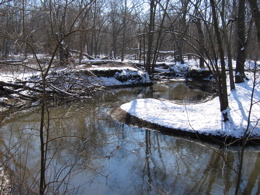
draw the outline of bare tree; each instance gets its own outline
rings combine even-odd
[[[254,129],[259,123],[259,118],[252,124],[251,118],[252,116],[252,110],[255,103],[254,98],[255,94],[254,92],[259,82],[257,82],[257,74],[259,70],[257,66],[257,58],[256,58],[254,63],[253,72],[253,79],[252,77],[253,85],[250,99],[251,101],[248,114],[247,126],[244,132],[242,139],[239,161],[237,178],[236,189],[235,194],[239,194],[239,189],[242,181],[242,174],[244,159],[245,148],[247,144],[247,142],[250,140],[249,136],[253,133]],[[251,8],[251,14],[254,20],[256,27],[257,32],[256,32],[258,40],[258,47],[260,47],[260,21],[259,23],[260,16],[260,12],[258,6],[257,1],[253,0],[248,0],[249,3]]]
[[[169,0],[167,0],[163,6],[161,2],[158,2],[159,5],[161,10],[163,11],[163,13],[160,19],[161,20],[159,25],[159,29],[157,31],[157,37],[156,39],[154,52],[153,56],[152,69],[152,73],[154,73],[154,70],[156,62],[158,58],[159,52],[162,46],[164,39],[167,34],[166,32],[165,34],[165,28],[164,24],[167,16],[167,12],[169,3]]]
[[[39,130],[40,132],[40,147],[41,159],[39,189],[39,194],[45,194],[47,186],[46,179],[46,172],[47,166],[46,164],[48,156],[48,143],[50,127],[49,126],[49,120],[48,118],[49,114],[47,100],[48,95],[46,91],[47,85],[46,79],[49,73],[52,66],[53,66],[53,62],[57,52],[60,50],[60,55],[61,55],[61,46],[63,46],[64,40],[81,29],[81,23],[83,22],[79,21],[81,15],[86,15],[86,12],[88,12],[93,0],[89,1],[91,2],[86,2],[83,7],[80,8],[78,12],[71,21],[71,23],[69,24],[65,22],[68,7],[70,6],[68,0],[64,5],[64,10],[57,20],[60,22],[56,23],[56,19],[54,21],[54,23],[50,23],[52,32],[56,33],[54,27],[59,30],[59,32],[56,44],[52,54],[51,58],[46,66],[42,66],[38,57],[37,56],[37,48],[31,40],[26,40],[26,44],[31,50],[38,64],[38,66],[41,72],[42,85],[41,108],[41,117]],[[49,1],[50,9],[50,13],[54,13],[53,12],[52,0]],[[61,59],[63,56],[59,56],[62,63],[64,59]],[[55,14],[55,18],[57,18],[59,16]],[[56,24],[59,26],[54,25]]]
[[[109,14],[111,29],[112,42],[111,43],[111,56],[112,58],[116,58],[117,57],[118,49],[118,40],[119,36],[118,35],[122,32],[124,25],[124,16],[123,18],[121,17],[120,8],[117,1],[112,0],[110,3],[110,5],[111,9]]]
[[[239,0],[239,4],[237,26],[238,38],[237,42],[238,46],[237,49],[236,68],[236,72],[235,79],[237,83],[245,82],[244,81],[245,75],[244,71],[244,67],[246,56],[246,48],[245,29],[245,0]]]
[[[222,2],[222,8],[220,16],[221,17],[221,21],[223,25],[223,30],[224,42],[226,47],[226,51],[228,59],[229,76],[230,82],[230,89],[233,90],[235,89],[235,86],[233,72],[232,60],[231,47],[231,40],[229,40],[228,36],[228,32],[226,18],[227,18],[226,15],[225,11],[227,10],[227,2],[224,0]]]
[[[124,1],[123,16],[123,23],[122,21],[123,25],[122,45],[121,56],[121,61],[124,61],[125,54],[126,42],[126,29],[127,21],[126,23],[127,11],[127,0]]]
[[[258,42],[260,42],[260,13],[259,6],[257,0],[248,0],[251,10],[252,16],[254,20],[256,27],[257,32]]]
[[[150,2],[149,17],[148,31],[147,36],[147,49],[145,67],[148,74],[151,74],[151,70],[152,56],[153,51],[152,50],[153,46],[153,42],[155,26],[155,20],[156,10],[157,4],[155,0],[151,0]]]
[[[220,103],[220,109],[223,114],[224,121],[228,121],[229,120],[228,115],[226,112],[226,111],[228,108],[228,96],[227,92],[226,73],[225,65],[224,54],[223,45],[219,28],[219,24],[218,17],[216,11],[216,5],[214,0],[210,0],[211,8],[212,6],[212,11],[213,23],[216,36],[219,53],[220,58],[221,70],[218,69],[218,65],[216,64],[216,69],[217,77],[215,77],[217,81],[218,92]],[[214,63],[218,63],[218,61],[216,58]]]
[[[259,84],[257,80],[258,73],[256,73],[260,70],[257,67],[257,62],[255,61],[253,69],[253,73],[252,82],[253,82],[252,91],[250,95],[250,104],[247,119],[247,125],[245,129],[242,137],[239,160],[238,169],[237,179],[235,195],[239,194],[239,189],[242,181],[242,174],[244,159],[244,155],[246,146],[248,141],[253,138],[249,138],[254,131],[255,129],[259,124],[260,120],[258,117],[256,120],[252,121],[252,116],[253,118],[252,111],[252,110],[255,104],[255,99],[254,101],[255,95],[255,91],[257,87]]]
[[[202,2],[198,1],[197,1],[195,5],[194,4],[195,10],[194,19],[192,20],[195,24],[198,32],[198,38],[199,46],[198,50],[200,58],[199,61],[200,59],[199,65],[200,63],[200,68],[204,68],[205,67],[204,62],[204,54],[205,46],[204,41],[205,43],[204,33],[202,27],[202,25],[200,13],[198,9],[199,5]]]
[[[211,10],[211,14],[205,14],[199,13],[200,18],[203,22],[206,29],[208,45],[207,46],[203,46],[205,55],[207,59],[204,58],[204,61],[209,69],[213,72],[216,81],[216,85],[218,92],[219,99],[220,105],[220,110],[222,113],[224,122],[229,120],[228,115],[228,98],[227,89],[226,72],[225,63],[224,46],[222,38],[222,34],[219,25],[219,14],[221,13],[216,11],[220,9],[216,9],[217,6],[215,0],[210,1]],[[186,39],[185,39],[187,43],[191,46],[196,50],[200,57],[203,57],[200,50],[196,46],[192,44]],[[205,18],[212,15],[212,23],[210,20]],[[194,39],[200,44],[200,40],[192,37]],[[204,3],[204,6],[207,7],[207,3]],[[219,63],[220,61],[220,67]],[[213,29],[212,27],[213,24]]]
[[[188,10],[189,6],[188,5],[190,1],[191,0],[181,0],[180,15],[180,19],[179,23],[180,27],[179,26],[179,31],[182,32],[181,36],[179,40],[177,40],[177,61],[179,61],[183,64],[184,64],[183,53],[184,49],[184,45],[183,36],[184,38],[187,31],[187,18]]]

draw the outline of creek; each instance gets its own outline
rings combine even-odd
[[[129,195],[146,194],[235,194],[236,180],[239,155],[239,147],[220,148],[216,145],[174,136],[167,135],[154,131],[119,123],[105,113],[111,108],[137,98],[162,98],[172,100],[178,103],[199,103],[213,97],[212,93],[205,92],[192,87],[188,87],[185,82],[174,82],[158,83],[152,86],[117,89],[110,90],[99,98],[85,102],[75,102],[60,106],[49,107],[45,115],[49,117],[49,122],[45,124],[45,128],[49,129],[47,172],[46,182],[50,182],[47,194],[79,194],[104,195],[125,194]],[[37,194],[40,165],[39,129],[40,119],[40,109],[36,109],[19,112],[6,119],[1,126],[0,150],[2,166],[8,175],[13,193],[30,194]],[[242,180],[240,192],[244,194],[260,194],[259,182],[260,172],[260,146],[251,146],[246,148],[242,173]]]

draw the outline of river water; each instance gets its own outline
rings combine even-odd
[[[187,87],[184,82],[169,82],[167,83],[159,83],[153,86],[129,88],[111,90],[99,98],[85,102],[75,102],[60,106],[50,107],[46,113],[49,118],[45,124],[45,128],[49,129],[46,180],[48,184],[47,194],[70,194],[111,195],[170,194],[234,194],[236,182],[239,154],[239,147],[221,148],[217,145],[204,143],[189,139],[171,136],[148,130],[119,123],[111,119],[106,113],[108,109],[137,98],[162,98],[174,100],[178,103],[197,103],[208,100],[213,96],[208,93]],[[0,150],[1,158],[1,165],[8,176],[13,194],[38,194],[40,158],[39,133],[40,115],[39,108],[34,109],[17,113],[3,122],[1,126]],[[260,146],[251,146],[246,148],[242,174],[240,194],[260,194],[260,189],[259,181],[260,177]]]

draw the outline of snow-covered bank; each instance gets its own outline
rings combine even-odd
[[[167,100],[155,99],[137,99],[125,104],[121,105],[120,108],[129,114],[147,122],[159,125],[163,127],[204,135],[208,135],[225,137],[227,136],[235,138],[241,138],[243,135],[248,123],[248,115],[250,106],[252,86],[252,82],[248,81],[247,83],[237,84],[235,91],[229,91],[229,109],[228,111],[232,120],[228,122],[223,122],[222,115],[220,111],[219,100],[217,97],[210,101],[198,104],[193,104],[179,105]],[[254,103],[250,120],[250,133],[252,137],[260,137],[260,125],[258,122],[260,118],[260,87],[259,85],[255,87],[254,98]]]
[[[64,85],[65,89],[67,85],[72,85],[74,86],[78,84],[86,86],[92,85],[96,85],[98,84],[103,86],[124,85],[146,84],[151,82],[149,75],[145,72],[136,68],[128,66],[114,67],[97,66],[93,66],[89,67],[83,65],[76,68],[60,68],[52,70],[47,77],[47,80],[51,80],[53,82],[60,83],[60,82]],[[25,81],[29,82],[33,80],[34,82],[41,79],[40,72],[29,72],[25,73],[21,72],[16,72],[12,73],[2,73],[0,76],[0,81],[10,82]]]
[[[93,67],[93,66],[87,70],[90,71],[96,76],[88,78],[91,79],[93,83],[94,82],[98,82],[100,85],[105,86],[112,86],[129,85],[150,84],[152,83],[148,74],[145,72],[136,68],[132,67],[123,66],[121,67]]]
[[[46,78],[46,92],[48,96],[48,100],[55,100],[48,103],[64,103],[69,101],[82,100],[88,100],[107,92],[111,88],[129,87],[153,84],[149,76],[146,72],[131,66],[121,65],[120,67],[115,65],[111,66],[106,64],[102,65],[86,65],[81,65],[74,67],[64,67],[52,68]],[[42,96],[42,79],[41,72],[39,71],[28,69],[18,68],[14,70],[8,68],[1,71],[0,78],[0,120],[10,113],[36,106],[40,103]]]
[[[153,84],[149,76],[146,72],[132,66],[112,66],[106,65],[80,65],[76,67],[66,67],[52,68],[45,80],[46,82],[46,90],[50,96],[56,98],[60,97],[62,100],[76,98],[91,98],[95,93],[98,94],[103,91],[104,87],[132,86]],[[23,72],[21,70],[12,72],[10,71],[3,72],[0,77],[0,102],[5,106],[11,106],[11,99],[15,99],[19,101],[23,99],[34,101],[41,97],[42,89],[42,77],[39,70],[38,72],[33,71]],[[20,106],[27,102],[22,102]]]
[[[49,80],[62,90],[72,90],[85,89],[91,87],[96,87],[103,86],[107,87],[116,86],[132,86],[144,84],[150,84],[151,82],[149,75],[145,72],[129,66],[116,67],[96,66],[87,67],[83,66],[79,66],[74,69],[64,68],[59,70],[55,70],[49,73],[47,77],[47,83]]]

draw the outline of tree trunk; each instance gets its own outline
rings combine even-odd
[[[139,41],[138,48],[139,46],[138,53],[138,59],[140,63],[142,59],[142,48],[143,50],[142,45],[143,45],[142,42],[143,41],[141,36],[140,38],[139,36]],[[144,51],[143,53],[145,53]]]
[[[23,50],[24,49],[23,53],[24,55],[24,59],[27,59],[27,49],[26,36],[26,32],[25,25],[26,27],[25,22],[25,2],[26,4],[25,0],[23,0],[22,3],[22,30],[23,38],[24,46]]]
[[[245,45],[246,47],[245,38],[245,0],[239,0],[238,20],[238,24],[237,25],[238,29],[237,30],[238,36],[237,45],[238,43],[237,49],[236,68],[236,72],[235,79],[236,83],[239,83],[244,82],[245,75],[244,70],[244,66],[246,58]]]
[[[187,9],[188,5],[190,1],[188,0],[182,0],[181,3],[182,4],[181,9],[181,13],[182,17],[181,15],[180,26],[180,30],[182,33],[182,34],[179,41],[178,42],[178,53],[177,60],[181,62],[181,64],[184,64],[183,54],[184,40],[185,39],[183,39],[186,33],[187,29],[186,19],[187,13],[188,12]]]
[[[194,22],[197,28],[198,33],[199,49],[198,49],[200,57],[200,68],[205,68],[204,63],[204,46],[205,48],[204,43],[204,34],[202,30],[201,23],[201,21],[199,17],[194,21]]]
[[[221,66],[221,70],[220,74],[216,75],[218,76],[217,81],[218,89],[220,104],[220,109],[223,114],[224,121],[225,121],[229,120],[226,112],[224,112],[228,107],[227,85],[226,80],[225,63],[224,56],[224,52],[222,44],[221,35],[218,26],[218,22],[217,15],[216,11],[215,4],[214,0],[210,0],[211,5],[212,9],[213,22],[217,40],[217,44],[219,49],[219,53]],[[217,60],[216,62],[216,67],[217,65]]]
[[[160,23],[159,29],[157,33],[157,37],[155,47],[153,56],[152,69],[152,73],[154,73],[155,65],[158,58],[159,51],[163,43],[164,38],[166,34],[164,36],[162,35],[164,30],[163,30],[164,28],[163,27],[167,12],[169,1],[170,0],[167,0],[166,3],[165,7],[162,9],[164,10],[162,19]]]
[[[127,9],[127,0],[125,0],[124,10],[123,23],[123,35],[122,42],[123,46],[122,44],[121,56],[121,60],[123,63],[125,55],[126,37],[126,25]]]
[[[222,0],[222,7],[221,20],[224,25],[223,26],[224,41],[225,43],[228,59],[229,74],[230,82],[230,89],[233,90],[235,89],[235,86],[233,73],[232,60],[231,47],[230,43],[231,44],[228,38],[228,33],[227,26],[225,20],[225,9],[226,5],[225,4],[225,0]]]
[[[248,0],[251,10],[252,14],[255,24],[257,32],[258,42],[260,42],[260,12],[257,2],[257,0]],[[260,45],[259,46],[260,48]]]
[[[154,30],[154,25],[155,19],[154,14],[155,16],[155,11],[156,7],[155,2],[156,1],[152,0],[150,2],[150,18],[148,30],[149,31],[147,37],[148,37],[147,54],[146,62],[145,66],[146,70],[150,76],[151,73],[151,69],[152,55],[152,51]]]
[[[43,90],[42,95],[41,112],[40,130],[40,152],[41,156],[40,165],[40,180],[39,193],[40,195],[44,195],[45,194],[46,184],[45,174],[46,170],[46,157],[45,159],[46,153],[45,148],[44,133],[44,129],[45,111],[46,100],[45,83],[45,77],[43,77]]]

